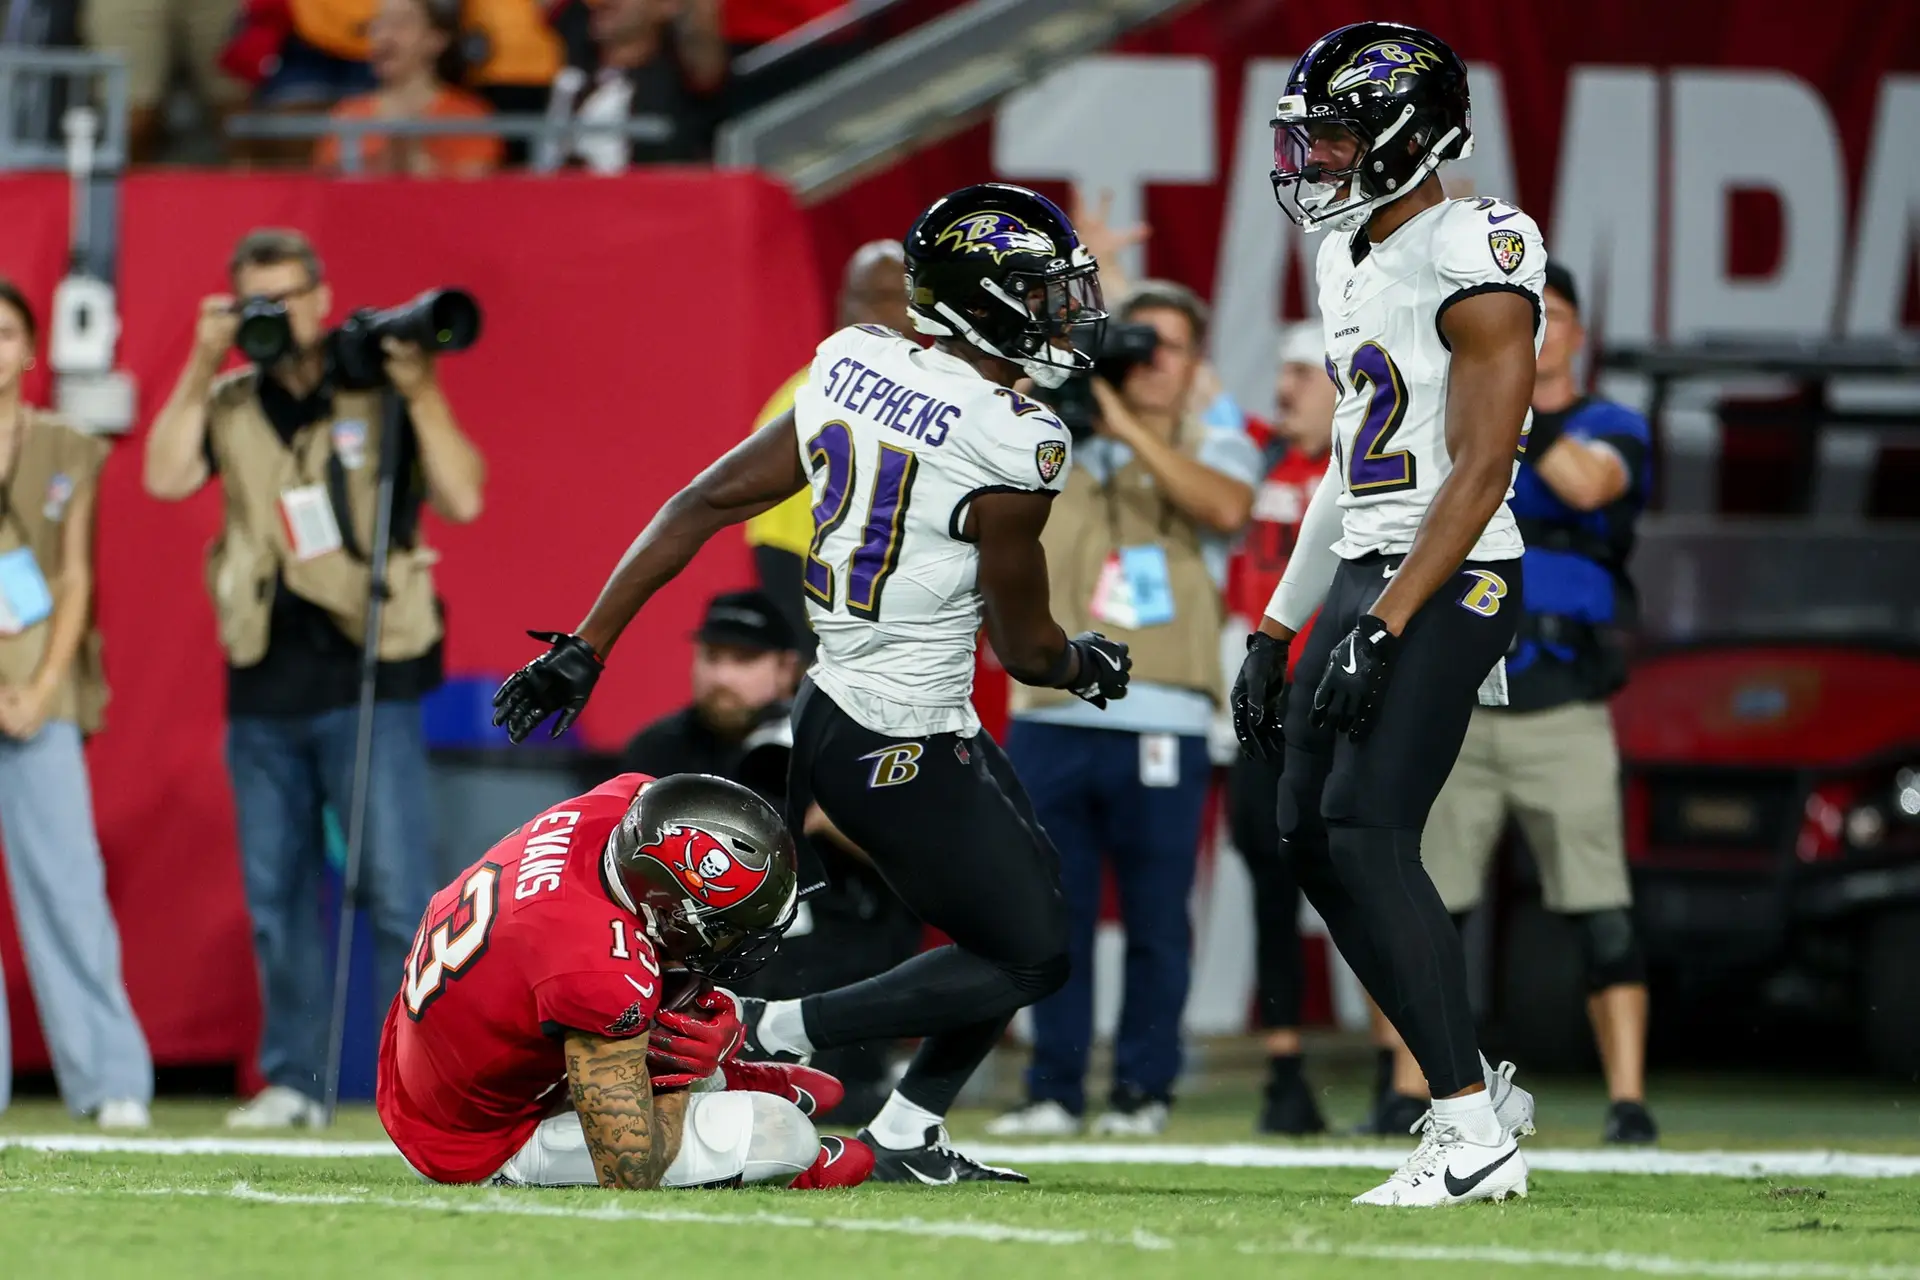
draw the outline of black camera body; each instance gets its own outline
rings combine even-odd
[[[382,341],[389,337],[416,344],[430,352],[459,352],[472,346],[481,332],[481,310],[471,294],[457,287],[427,291],[405,304],[384,310],[364,309],[355,312],[325,340],[329,381],[338,388],[361,390],[385,386],[386,378]],[[240,306],[234,344],[252,363],[272,365],[291,351],[293,340],[285,304],[268,299],[252,297]]]
[[[1151,361],[1159,344],[1159,333],[1152,325],[1131,323],[1107,324],[1091,374],[1072,377],[1058,389],[1035,389],[1033,396],[1049,405],[1067,428],[1073,441],[1078,443],[1093,435],[1099,415],[1091,386],[1091,377],[1098,376],[1118,387],[1133,367]]]

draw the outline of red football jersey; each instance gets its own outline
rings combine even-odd
[[[661,968],[638,918],[614,900],[602,877],[603,848],[648,776],[625,773],[584,795],[556,805],[509,835],[432,899],[415,940],[400,990],[387,1015],[380,1051],[375,1105],[388,1133],[413,1167],[438,1182],[474,1182],[491,1176],[525,1144],[564,1086],[563,1036],[568,1029],[616,1039],[647,1031],[659,1000]]]
[[[1328,466],[1328,456],[1311,457],[1289,447],[1269,472],[1257,491],[1250,521],[1241,544],[1230,561],[1225,596],[1227,612],[1257,626],[1293,552],[1306,509]],[[1250,418],[1247,433],[1265,450],[1274,439],[1271,428]],[[1296,663],[1302,646],[1295,644],[1292,657]],[[1311,619],[1301,634],[1311,629]]]

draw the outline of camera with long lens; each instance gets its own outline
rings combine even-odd
[[[1093,436],[1099,415],[1090,379],[1097,375],[1117,388],[1134,367],[1151,361],[1160,341],[1158,332],[1152,325],[1120,323],[1107,325],[1090,374],[1069,378],[1059,389],[1034,389],[1032,394],[1051,407],[1077,443]]]
[[[355,390],[370,389],[387,385],[383,339],[392,338],[417,345],[430,353],[460,352],[472,346],[481,333],[481,310],[472,295],[460,288],[430,290],[399,306],[383,310],[365,309],[354,312],[328,338],[329,369],[334,386]]]
[[[355,312],[326,339],[329,381],[336,387],[358,390],[379,388],[387,383],[382,341],[389,337],[416,344],[430,352],[457,352],[467,349],[480,337],[481,311],[472,294],[457,288],[430,290],[402,305],[382,310],[364,309]],[[241,303],[235,334],[235,347],[249,360],[262,366],[276,363],[293,349],[293,338],[285,304],[268,298],[250,298]]]

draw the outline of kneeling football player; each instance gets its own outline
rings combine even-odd
[[[794,917],[797,887],[793,844],[782,817],[746,788],[708,775],[625,775],[542,813],[504,839],[433,898],[417,934],[381,1039],[376,1106],[388,1134],[415,1171],[433,1182],[634,1189],[775,1183],[803,1188],[855,1185],[872,1170],[873,1153],[855,1141],[817,1137],[809,1115],[839,1101],[834,1077],[804,1068],[730,1061],[742,1038],[737,1004],[715,981],[735,980],[765,961]]]

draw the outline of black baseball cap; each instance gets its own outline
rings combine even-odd
[[[1550,258],[1545,267],[1544,287],[1558,293],[1577,313],[1580,307],[1578,294],[1574,278],[1570,271]]]
[[[693,637],[697,642],[748,649],[774,651],[794,651],[798,648],[792,626],[768,594],[758,589],[723,593],[709,600],[701,625]]]

